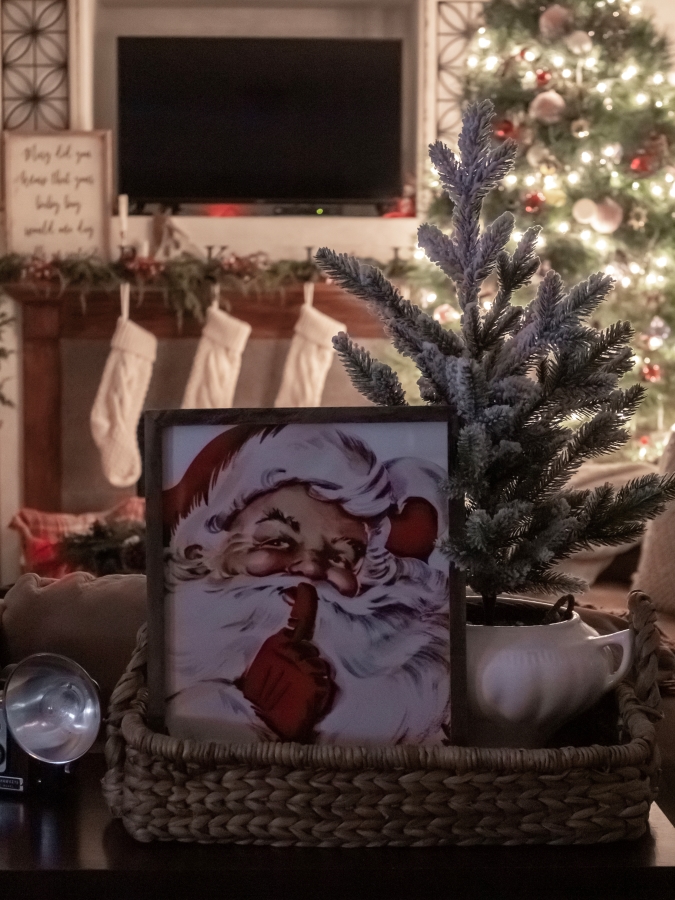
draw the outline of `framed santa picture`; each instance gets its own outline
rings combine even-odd
[[[233,743],[271,741],[357,746],[462,744],[466,734],[465,616],[463,580],[441,551],[444,538],[461,524],[462,509],[449,502],[444,487],[453,455],[452,429],[446,408],[399,408],[150,411],[145,414],[146,488],[148,527],[149,655],[149,721],[177,738]]]

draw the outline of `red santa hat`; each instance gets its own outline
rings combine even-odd
[[[290,484],[304,484],[315,499],[338,503],[348,514],[376,523],[388,516],[391,525],[387,547],[395,555],[427,558],[446,523],[446,505],[441,492],[442,471],[432,464],[415,458],[401,458],[381,463],[367,444],[352,432],[339,426],[293,425],[269,427],[235,426],[213,440],[192,461],[180,483],[164,493],[165,523],[176,547],[182,549],[189,545],[210,543],[208,536],[227,530],[229,522],[256,497]]]

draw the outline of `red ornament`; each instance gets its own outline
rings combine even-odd
[[[267,258],[264,253],[259,252],[244,256],[239,256],[233,253],[228,257],[218,261],[218,268],[227,276],[232,276],[245,282],[250,282],[262,272],[267,267]],[[216,270],[214,274],[214,281],[220,281]]]
[[[247,206],[243,204],[208,204],[203,207],[204,211],[204,215],[211,217],[234,217],[247,215]]]
[[[53,259],[49,261],[38,257],[32,257],[24,267],[21,278],[33,282],[52,282],[59,280],[59,271]]]
[[[659,364],[655,363],[645,363],[642,368],[642,376],[643,380],[653,383],[658,383],[661,379],[661,368]]]
[[[650,154],[643,150],[639,150],[630,162],[630,169],[637,174],[649,174],[654,170],[655,158]]]
[[[526,212],[530,214],[538,214],[546,200],[546,198],[544,194],[540,192],[532,192],[524,196],[524,207]]]
[[[548,70],[544,69],[537,69],[536,72],[536,80],[538,86],[543,87],[547,85],[550,81],[552,77],[552,73]]]
[[[414,217],[416,213],[415,197],[403,197],[396,200],[394,209],[384,214],[381,218],[393,218]]]
[[[504,140],[515,135],[516,127],[515,125],[511,120],[503,119],[496,122],[494,126],[494,136],[500,140]]]
[[[152,257],[142,257],[137,255],[131,258],[123,258],[122,262],[127,273],[135,277],[136,281],[146,283],[152,281],[160,275],[164,268],[163,262]]]

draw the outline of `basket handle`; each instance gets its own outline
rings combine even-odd
[[[634,590],[629,594],[628,603],[631,625],[635,634],[633,671],[634,677],[634,691],[641,704],[656,711],[660,709],[661,701],[657,678],[658,674],[658,653],[660,638],[656,620],[656,613],[649,597],[641,591]]]
[[[147,623],[143,623],[137,634],[136,646],[130,661],[112,693],[106,721],[106,734],[105,755],[107,770],[102,782],[105,798],[113,814],[119,817],[122,813],[122,788],[125,758],[125,742],[121,734],[121,725],[123,717],[134,705],[140,688],[145,684],[145,670],[147,662]]]

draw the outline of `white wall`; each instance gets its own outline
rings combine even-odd
[[[658,26],[666,29],[671,41],[675,42],[675,2],[672,0],[650,0],[644,4],[645,11],[650,11],[654,14],[655,20]]]
[[[129,5],[123,5],[117,0],[114,5],[102,5],[97,13],[94,101],[96,127],[116,129],[116,40],[118,36],[200,36],[334,38],[386,38],[403,40],[403,158],[404,172],[415,173],[416,69],[416,8],[414,2],[404,0],[397,4],[346,5],[322,5],[320,0],[315,0],[312,7],[288,7],[188,5],[184,0],[182,6],[142,6],[122,0]]]
[[[417,245],[416,233],[420,220],[413,218],[400,218],[386,219],[374,217],[322,216],[308,216],[202,217],[182,216],[174,220],[196,252],[206,253],[206,246],[227,247],[229,251],[242,256],[263,251],[272,259],[305,259],[308,247],[316,248],[327,246],[337,251],[386,262],[394,256],[394,248],[398,248],[403,258],[408,258]],[[151,241],[152,218],[148,216],[130,216],[126,244],[140,247],[144,240]],[[117,256],[119,241],[119,220],[115,216],[111,230],[112,253]]]
[[[20,573],[20,551],[18,534],[7,527],[13,516],[22,505],[22,430],[20,426],[20,411],[22,407],[22,387],[21,380],[22,362],[20,350],[21,320],[21,306],[2,293],[2,311],[14,317],[14,322],[3,333],[3,344],[14,353],[3,362],[0,371],[0,378],[5,395],[16,404],[14,408],[0,407],[0,584],[7,584],[15,581]]]

